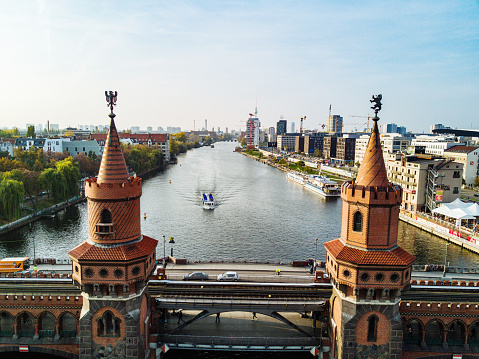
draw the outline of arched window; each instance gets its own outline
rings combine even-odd
[[[98,336],[103,336],[114,337],[120,335],[120,328],[121,320],[113,315],[110,311],[106,311],[102,317],[98,318]]]
[[[361,213],[362,212],[356,211],[353,218],[353,231],[357,232],[361,232],[362,230],[362,225],[363,217]]]
[[[97,232],[100,233],[109,233],[113,232],[112,214],[111,214],[110,210],[106,209],[102,209],[100,223],[97,223]]]
[[[368,319],[368,332],[367,341],[370,342],[375,342],[377,341],[377,337],[378,317],[375,315],[371,315]]]
[[[112,223],[112,217],[111,213],[108,209],[104,209],[101,214],[101,219],[102,223],[107,224]]]

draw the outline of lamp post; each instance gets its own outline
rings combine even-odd
[[[446,244],[445,259],[444,264],[443,277],[445,277],[446,273],[447,257],[447,253],[448,247],[450,243],[448,243]]]
[[[33,257],[34,257],[33,262],[33,267],[35,274],[36,272],[36,258],[35,239],[34,237],[36,236],[33,236],[33,248],[34,252]]]
[[[166,237],[167,236],[163,235],[163,244],[164,244],[163,248],[164,246],[163,250],[164,248],[163,253],[163,267],[165,267],[165,263],[166,249],[165,251],[166,243]]]
[[[315,254],[314,261],[313,270],[316,271],[316,267],[317,251],[317,246],[318,238],[316,238],[315,241]]]

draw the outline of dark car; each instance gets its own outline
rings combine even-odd
[[[186,274],[183,276],[183,280],[208,280],[209,277],[207,273],[201,272],[193,272]]]
[[[475,197],[479,197],[479,193],[475,193],[474,196]]]

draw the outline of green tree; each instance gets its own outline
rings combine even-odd
[[[187,137],[185,133],[183,132],[181,132],[175,135],[177,136],[175,137],[178,142],[187,142]]]
[[[247,142],[246,138],[243,138],[240,143],[242,144],[240,145],[244,147],[247,146]]]
[[[20,217],[20,207],[23,202],[25,193],[23,183],[16,180],[10,179],[4,179],[0,181],[0,216],[8,220],[14,220]]]
[[[178,145],[177,141],[173,138],[170,138],[170,155],[174,157],[178,154],[179,148],[178,150]]]
[[[0,151],[0,158],[10,158],[10,155],[8,151]]]
[[[317,157],[322,157],[322,151],[318,149],[315,149],[314,152],[314,156]]]
[[[32,124],[32,126],[28,126],[27,132],[26,135],[27,138],[36,138],[35,128]]]
[[[479,187],[479,177],[478,175],[475,179],[474,184],[475,187]]]
[[[64,160],[60,161],[55,164],[55,168],[49,168],[41,173],[39,180],[43,187],[49,191],[53,196],[55,202],[59,202],[77,195],[78,193],[78,182],[80,179],[80,175],[79,164],[74,161],[72,157],[69,157]]]
[[[204,138],[204,143],[208,145],[209,145],[213,142],[211,137],[209,135]]]

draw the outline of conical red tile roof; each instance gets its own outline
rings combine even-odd
[[[370,137],[368,145],[356,179],[356,184],[366,187],[372,186],[381,187],[388,187],[388,181],[386,169],[381,147],[380,137],[377,124],[377,120],[375,119],[372,133]]]
[[[97,182],[100,183],[123,183],[129,179],[129,177],[125,161],[121,148],[119,139],[114,120],[112,115],[110,126],[105,145]]]

